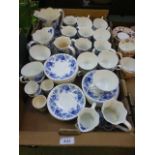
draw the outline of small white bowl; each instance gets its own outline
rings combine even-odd
[[[104,51],[102,51],[98,56],[98,62],[101,67],[105,69],[113,69],[111,70],[115,69],[115,68],[117,65],[119,61],[119,59],[116,53],[109,51],[110,52]]]
[[[31,58],[37,61],[44,61],[50,57],[51,53],[50,49],[45,46],[41,45],[37,44],[39,45],[35,45],[31,47],[30,46],[29,53]]]
[[[94,75],[93,77],[94,79],[94,83],[97,88],[103,91],[110,92],[108,91],[112,91],[118,88],[119,82],[119,80],[116,74],[111,71],[107,70],[97,70]]]
[[[42,111],[43,111],[48,108],[46,107],[47,103],[47,100],[45,96],[43,95],[39,95],[35,97],[34,97],[32,101],[32,106],[36,109]]]
[[[90,70],[94,69],[97,65],[98,62],[97,59],[96,55],[90,52],[86,52],[82,53],[78,56],[77,61],[78,64],[80,68],[86,70]]]

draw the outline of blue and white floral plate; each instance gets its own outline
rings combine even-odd
[[[98,92],[94,89],[92,89],[93,87],[92,88],[93,84],[93,76],[96,71],[94,70],[89,72],[83,77],[82,82],[82,88],[85,95],[88,101],[88,102],[92,104],[93,102],[97,103],[97,106],[101,106],[105,101],[113,98],[117,99],[119,94],[119,87],[116,89],[112,91],[108,92]]]
[[[56,119],[65,121],[70,120],[71,120],[77,117],[80,111],[85,107],[86,101],[85,97],[82,91],[79,87],[75,85],[70,83],[65,83],[67,84],[61,84],[57,86],[52,90],[48,96],[47,102],[47,106],[49,111],[51,115],[55,117]]]
[[[60,54],[56,54],[52,55],[49,59],[48,58],[44,64],[44,71],[47,77],[52,80],[56,83],[65,83],[72,82],[75,78],[78,72],[78,65],[76,59],[72,56],[68,54],[64,54],[62,53]]]

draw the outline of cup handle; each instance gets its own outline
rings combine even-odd
[[[60,23],[60,27],[62,25],[64,16],[64,12],[63,9],[59,9],[59,11],[60,11],[62,15]]]
[[[97,49],[93,48],[92,53],[94,53],[96,56],[96,50]]]
[[[93,101],[91,108],[94,109],[95,109],[96,105],[95,101],[94,103]]]
[[[122,59],[123,57],[122,53],[120,52],[116,52],[119,58]]]
[[[20,82],[25,84],[26,82],[27,84],[28,80],[25,80],[23,76],[20,76]]]
[[[71,51],[73,56],[75,56],[76,53],[74,48],[71,46],[69,46],[69,48]]]
[[[80,76],[84,75],[83,74],[82,71],[78,71],[77,75]]]
[[[33,40],[28,43],[27,44],[27,49],[31,48],[32,46],[37,44],[39,43]]]
[[[117,125],[116,127],[123,131],[128,132],[132,130],[132,126],[129,121],[125,120],[123,123],[126,127],[127,128],[120,126],[122,125]]]

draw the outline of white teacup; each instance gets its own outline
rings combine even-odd
[[[75,26],[77,22],[77,18],[76,18],[73,16],[65,16],[63,20],[64,25],[73,26]]]
[[[104,50],[109,49],[111,49],[111,45],[112,46],[110,42],[106,40],[96,40],[94,43],[94,47],[93,52],[97,54]]]
[[[38,44],[36,45],[35,45],[31,47],[30,46],[29,52],[30,58],[31,60],[40,61],[42,62],[49,58],[51,54],[51,52],[49,48],[45,46]]]
[[[39,95],[41,92],[40,88],[38,83],[34,81],[29,81],[24,87],[24,91],[28,96],[33,97]]]
[[[98,63],[97,56],[94,54],[90,52],[84,52],[80,54],[77,59],[77,62],[81,70],[81,72],[85,73],[91,70],[95,69]]]
[[[82,27],[92,27],[92,22],[89,15],[87,16],[89,17],[77,17],[77,25],[79,28]]]
[[[20,78],[20,82],[25,83],[26,83],[31,80],[35,81],[39,83],[40,82],[44,79],[45,75],[44,74],[44,67],[42,63],[37,61],[32,62],[28,63],[22,67],[21,72],[22,76]]]
[[[89,51],[92,47],[92,45],[91,41],[85,38],[81,38],[77,39],[76,40],[74,39],[71,40],[74,42],[74,45],[76,49],[77,54],[79,54],[85,51]]]
[[[108,24],[107,21],[104,20],[102,16],[101,18],[95,18],[93,22],[93,25],[95,29],[104,28],[102,29],[107,29],[108,28]]]
[[[119,61],[119,59],[116,53],[117,52],[110,52],[112,51],[106,52],[108,51],[102,51],[98,56],[98,62],[101,68],[105,69],[114,70],[116,68]]]
[[[47,100],[45,96],[43,95],[39,95],[35,97],[34,97],[32,101],[32,106],[36,109],[40,111],[45,111],[47,108]]]
[[[97,70],[94,75],[93,77],[94,81],[94,85],[101,91],[103,91],[108,92],[113,91],[118,88],[119,84],[119,80],[116,74],[111,71],[107,70]]]
[[[71,26],[62,26],[61,33],[63,35],[67,37],[75,37],[77,32],[76,28],[75,28]]]
[[[79,37],[89,38],[90,39],[93,35],[93,31],[91,27],[80,27],[78,31]]]
[[[63,52],[68,54],[75,55],[76,54],[74,49],[71,45],[72,42],[71,41],[69,37],[61,36],[57,38],[56,38],[53,44],[54,44],[55,48],[55,53]]]
[[[132,128],[131,124],[126,120],[127,112],[127,111],[124,106],[123,103],[114,99],[109,100],[105,101],[106,102],[102,105],[102,109],[101,110],[105,120],[112,124],[116,125],[117,128],[118,126],[118,128],[123,130],[124,131],[130,131]],[[125,128],[119,125],[120,124],[122,123],[128,128]]]
[[[46,79],[42,81],[40,87],[41,88],[44,93],[45,91],[45,94],[49,94],[49,92],[53,89],[54,85],[54,82],[53,81],[49,79]]]
[[[78,127],[81,132],[87,132],[92,131],[97,125],[98,127],[99,121],[99,115],[96,111],[95,109],[96,105],[96,103],[93,103],[91,107],[91,108],[84,107],[86,108],[82,109],[78,115],[77,122]]]
[[[102,28],[98,28],[100,29],[95,30],[93,36],[95,41],[96,40],[109,40],[111,36],[111,32],[110,34],[109,30],[106,30]]]

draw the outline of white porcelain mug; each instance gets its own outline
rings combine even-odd
[[[75,43],[74,44],[76,51],[77,55],[78,55],[83,52],[88,51],[90,51],[92,47],[92,42],[89,40],[85,38],[80,38],[78,39],[73,39],[71,40]]]
[[[126,120],[127,112],[127,111],[124,106],[123,103],[114,99],[109,100],[105,101],[106,102],[102,105],[102,109],[101,109],[104,119],[110,123],[114,125],[120,129],[124,131],[131,131],[132,127],[130,123]],[[128,128],[125,128],[119,125],[120,124],[122,123]]]
[[[55,53],[57,53],[62,52],[73,55],[74,57],[76,54],[75,49],[73,48],[71,44],[72,44],[71,39],[69,37],[61,36],[57,38],[56,38],[54,42],[53,42],[55,49],[54,47]]]
[[[79,27],[78,29],[78,33],[79,37],[81,37],[91,39],[91,38],[93,35],[93,31],[91,27]]]
[[[52,90],[54,86],[54,82],[50,79],[46,79],[42,81],[40,87],[43,92],[47,95],[48,95],[51,90]]]
[[[40,82],[44,79],[45,75],[44,76],[44,71],[43,67],[44,68],[42,63],[37,61],[33,61],[33,62],[28,63],[22,67],[21,72],[22,75],[20,77],[20,82],[22,83],[26,83],[31,80],[35,81],[39,83]]]
[[[106,22],[103,18],[103,16],[100,18],[95,18],[93,21],[93,25],[94,29],[99,29],[100,28],[107,29],[108,27],[108,25],[107,20]]]
[[[77,126],[81,132],[87,132],[92,131],[97,125],[98,127],[99,121],[99,115],[95,109],[96,105],[96,103],[93,103],[91,107],[91,108],[84,107],[86,108],[82,109],[78,115],[77,122]]]
[[[82,16],[84,17],[77,17],[77,26],[80,27],[92,27],[92,22],[89,15],[86,17]]]
[[[67,26],[75,26],[77,22],[77,18],[73,16],[65,16],[63,20],[63,24]]]
[[[61,34],[67,37],[74,38],[76,36],[77,32],[76,28],[75,28],[72,26],[61,26]]]
[[[95,69],[97,67],[98,61],[97,57],[94,53],[88,52],[84,52],[80,54],[77,59],[77,62],[80,68],[79,70],[81,70],[77,73],[80,75],[82,75],[86,73],[91,70]]]
[[[30,46],[29,51],[29,57],[30,55],[29,60],[32,61],[38,61],[42,62],[49,58],[51,54],[51,52],[49,48],[40,44],[32,45],[33,44],[30,45],[29,43],[29,48]]]
[[[41,92],[40,88],[38,83],[34,81],[29,81],[24,87],[24,91],[28,96],[33,97],[38,96]]]
[[[47,110],[47,100],[45,96],[43,95],[39,95],[35,97],[34,97],[32,101],[32,105],[35,109],[43,112],[43,111]]]

